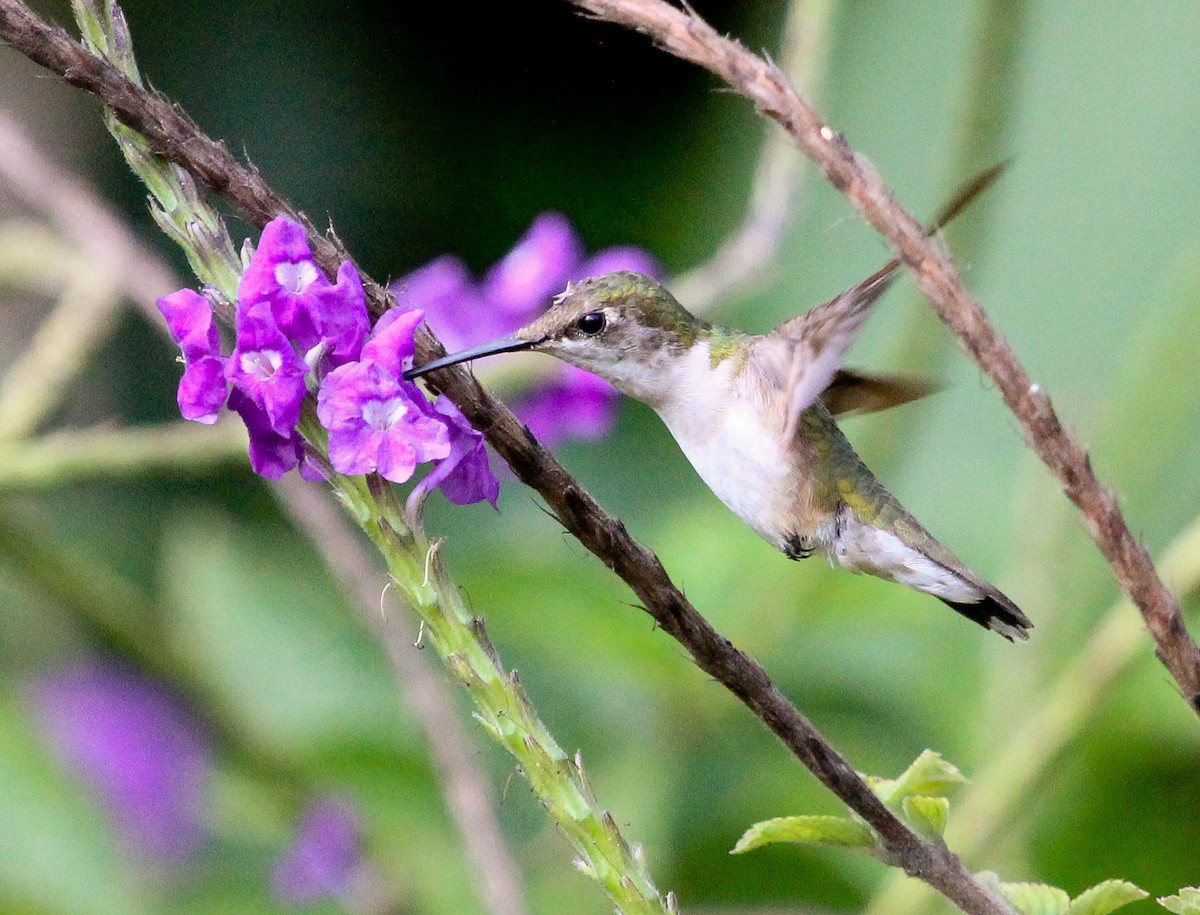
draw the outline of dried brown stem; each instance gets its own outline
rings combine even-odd
[[[1185,627],[1177,597],[1160,581],[1148,552],[1129,529],[1113,492],[1098,481],[1086,450],[1060,420],[1047,393],[1033,382],[1009,345],[962,282],[950,258],[922,230],[918,222],[898,204],[876,170],[818,115],[777,67],[715,31],[689,9],[676,8],[661,0],[570,0],[597,17],[643,32],[665,51],[706,68],[755,103],[758,110],[784,128],[799,147],[892,245],[898,258],[912,270],[917,285],[969,355],[995,383],[1006,405],[1021,423],[1028,444],[1057,477],[1069,499],[1079,508],[1088,532],[1109,563],[1122,590],[1138,608],[1156,644],[1156,652],[1195,711],[1200,714],[1200,650]]]
[[[631,538],[621,522],[605,513],[593,498],[536,442],[507,409],[483,390],[465,368],[455,367],[438,374],[443,389],[525,483],[538,491],[563,525],[629,585],[658,624],[687,648],[696,664],[740,698],[822,782],[875,829],[882,843],[882,857],[928,883],[967,912],[1009,915],[1009,907],[975,881],[960,861],[941,844],[924,842],[886,807],[851,766],[773,684],[763,669],[713,629],[670,580],[656,556]],[[49,27],[17,0],[0,0],[0,38],[71,83],[99,97],[122,121],[145,135],[155,150],[202,179],[257,224],[293,211],[255,172],[240,165],[223,146],[204,136],[194,123],[161,96],[139,89],[101,60],[92,57],[60,29]],[[312,232],[309,240],[322,267],[332,273],[346,254],[337,243]],[[425,362],[445,352],[430,333],[418,337],[418,355]],[[376,283],[363,280],[376,313],[387,306],[387,295]]]

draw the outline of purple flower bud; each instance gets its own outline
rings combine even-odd
[[[299,419],[302,401],[306,392],[305,376],[309,369],[296,353],[289,340],[277,325],[267,303],[239,306],[237,317],[237,344],[225,367],[226,378],[267,415],[272,429],[281,436],[290,437]]]
[[[311,803],[304,814],[292,844],[277,861],[273,869],[271,883],[277,899],[285,906],[300,907],[310,906],[324,900],[341,898],[350,888],[354,877],[364,865],[361,848],[359,823],[351,807],[345,802],[332,798],[320,798]]]
[[[485,300],[493,307],[525,319],[546,306],[553,295],[561,291],[583,257],[582,245],[567,219],[558,213],[544,213],[537,217],[527,232],[504,258],[490,270],[484,282],[483,293]]]
[[[35,686],[34,705],[47,739],[63,762],[98,793],[123,839],[143,857],[167,863],[179,862],[197,849],[206,837],[202,819],[211,766],[210,747],[200,723],[181,701],[156,680],[111,663],[93,661],[80,663],[46,676]]]
[[[225,402],[228,389],[223,373],[225,360],[219,353],[220,340],[211,305],[205,297],[191,289],[183,289],[157,300],[157,307],[163,315],[173,339],[181,346],[185,367],[179,386],[177,398],[181,413],[185,419],[210,424],[216,421],[220,408]]]

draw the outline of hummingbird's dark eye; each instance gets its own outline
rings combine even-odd
[[[595,335],[601,332],[604,328],[606,324],[606,320],[605,315],[601,312],[592,312],[582,315],[576,322],[576,327],[583,333],[587,335]]]

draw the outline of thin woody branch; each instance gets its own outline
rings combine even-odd
[[[752,53],[733,40],[722,36],[688,8],[679,9],[661,0],[569,0],[595,16],[647,34],[663,50],[708,69],[754,103],[759,112],[776,121],[833,184],[891,244],[898,258],[912,270],[916,283],[964,349],[996,385],[1006,405],[1021,423],[1027,442],[1059,480],[1066,495],[1079,508],[1089,534],[1108,561],[1122,590],[1137,606],[1156,644],[1156,652],[1195,711],[1200,714],[1200,650],[1186,628],[1177,598],[1162,582],[1145,547],[1133,535],[1120,509],[1116,496],[1097,479],[1084,446],[1061,422],[1047,393],[1034,383],[1003,336],[995,328],[976,299],[965,288],[950,258],[923,232],[918,222],[901,208],[874,167],[831,128],[774,64]]]
[[[850,765],[772,683],[764,670],[713,629],[672,582],[655,555],[632,539],[620,521],[608,515],[504,407],[482,388],[465,368],[457,367],[440,372],[441,387],[523,481],[537,491],[564,526],[629,585],[658,624],[687,648],[696,664],[741,699],[829,789],[869,823],[881,838],[884,860],[927,882],[965,911],[989,915],[1010,915],[1009,907],[977,882],[944,844],[924,842],[889,810]],[[104,61],[92,56],[62,30],[46,24],[18,0],[0,0],[0,39],[74,85],[97,96],[124,123],[143,134],[155,151],[196,175],[260,226],[277,215],[298,216],[254,171],[240,164],[223,146],[204,135],[194,122],[162,96],[139,88]],[[348,255],[338,243],[310,230],[310,243],[319,262],[331,274]],[[418,337],[418,354],[424,362],[444,354],[444,348],[427,332]],[[388,306],[387,292],[364,276],[364,285],[376,315]]]

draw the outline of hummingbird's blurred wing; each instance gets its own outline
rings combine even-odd
[[[900,261],[893,259],[878,271],[834,298],[783,324],[765,337],[758,359],[770,363],[769,374],[778,378],[784,362],[788,396],[784,442],[786,447],[792,440],[799,418],[822,394],[835,378],[844,355],[873,305],[895,280]],[[994,182],[1007,166],[1006,161],[983,171],[964,187],[939,214],[926,231],[932,235],[959,214],[965,207]]]
[[[783,391],[787,392],[786,420],[784,442],[790,443],[801,415],[818,400],[837,377],[844,355],[873,305],[894,280],[899,263],[894,260],[874,274],[836,297],[785,323],[767,335],[758,349],[759,358],[774,362],[772,375],[785,379]]]
[[[937,392],[941,386],[935,382],[922,376],[903,374],[879,373],[867,373],[851,369],[839,369],[830,383],[820,397],[833,416],[840,417],[876,412],[905,404]]]

